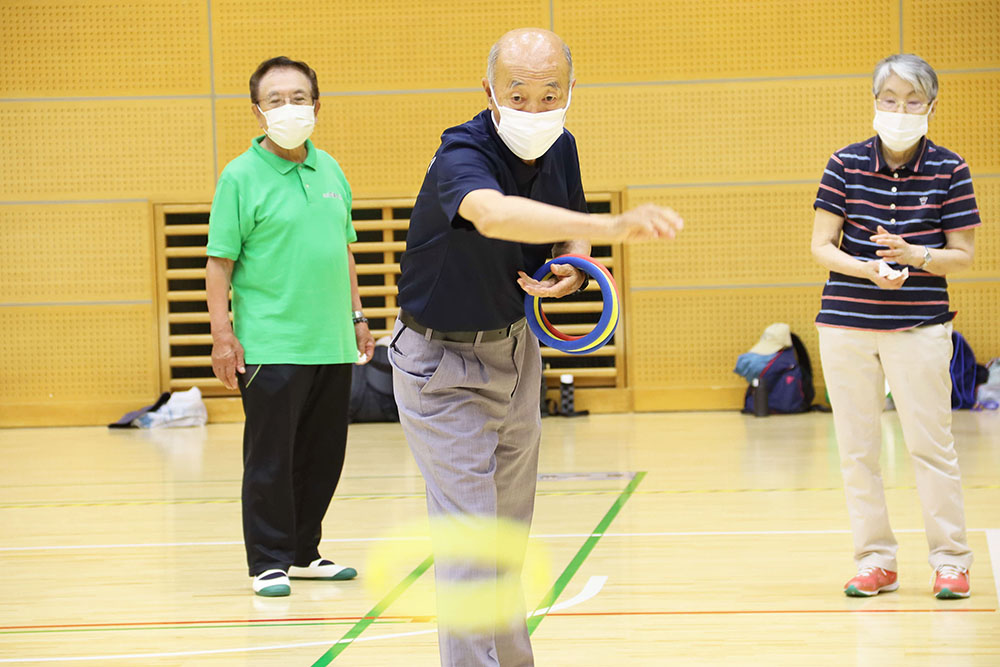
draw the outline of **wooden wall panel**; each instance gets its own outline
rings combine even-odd
[[[121,301],[151,300],[153,295],[152,239],[149,206],[142,203],[86,204],[0,206],[0,304],[15,303]]]

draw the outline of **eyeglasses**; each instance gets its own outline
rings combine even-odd
[[[282,106],[286,103],[301,106],[309,106],[313,105],[313,101],[310,96],[303,94],[298,94],[288,97],[283,97],[279,95],[272,95],[259,101],[260,108],[270,110]]]
[[[899,100],[892,96],[876,97],[876,103],[878,108],[883,111],[894,112],[901,112],[911,114],[921,114],[925,113],[931,103],[917,100]]]

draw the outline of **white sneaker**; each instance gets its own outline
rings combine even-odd
[[[320,558],[315,560],[306,567],[290,566],[288,574],[289,578],[294,579],[344,580],[354,579],[357,575],[355,568],[340,566],[327,559]]]
[[[255,594],[266,597],[281,597],[290,595],[290,583],[288,575],[284,571],[277,569],[269,569],[253,578],[252,587]]]

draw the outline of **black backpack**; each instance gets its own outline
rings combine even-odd
[[[375,345],[372,360],[367,364],[353,367],[348,414],[349,422],[399,422],[398,409],[394,400],[392,380],[392,369],[388,359],[388,347],[383,345]]]
[[[792,346],[782,350],[767,364],[759,376],[764,385],[767,393],[768,413],[797,413],[810,411],[815,397],[811,361],[804,345],[798,335],[791,333]],[[754,414],[754,389],[752,385],[746,390],[743,412]]]

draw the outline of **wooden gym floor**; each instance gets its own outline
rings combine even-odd
[[[900,590],[868,599],[847,599],[840,590],[854,569],[830,415],[819,413],[758,419],[728,412],[605,415],[545,419],[533,536],[528,608],[537,608],[550,589],[559,594],[550,610],[532,617],[534,651],[538,665],[1000,665],[1000,473],[1000,413],[955,413],[970,541],[976,555],[972,598],[940,602],[930,594],[930,571],[912,469],[894,412],[884,416],[883,470],[893,523],[900,543]],[[420,574],[430,543],[406,530],[426,518],[422,482],[397,425],[353,425],[345,475],[325,521],[324,555],[359,569],[360,578],[350,582],[294,582],[291,597],[268,599],[252,596],[246,574],[240,527],[241,424],[154,432],[80,428],[0,430],[0,563],[0,663],[131,665],[437,665],[432,570]],[[397,568],[372,586],[369,564],[376,553]]]

